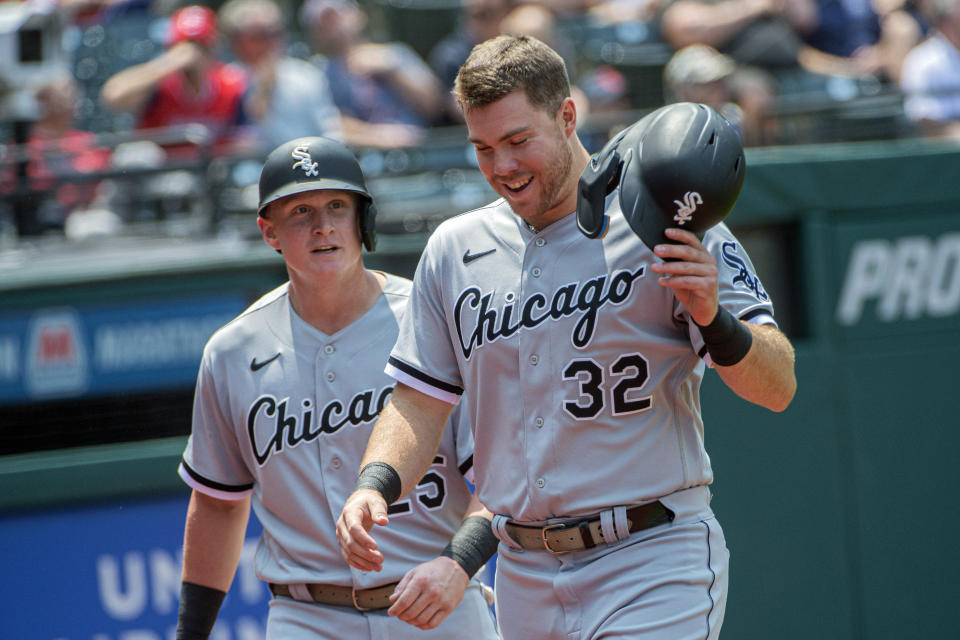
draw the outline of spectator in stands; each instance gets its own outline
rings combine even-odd
[[[801,61],[809,69],[825,74],[856,77],[876,76],[881,82],[898,81],[901,62],[906,54],[921,38],[921,24],[901,6],[872,0],[817,0],[818,14],[817,26],[804,36],[804,41],[812,48]]]
[[[664,94],[667,102],[697,102],[709,105],[724,116],[740,133],[745,146],[755,146],[776,141],[777,123],[771,107],[775,97],[774,83],[767,76],[755,69],[740,69],[732,58],[707,45],[693,44],[685,47],[674,53],[664,68]]]
[[[899,84],[903,60],[909,51],[928,35],[929,25],[926,8],[931,0],[872,0],[872,4],[881,22],[881,45],[883,53],[883,68],[889,82],[895,85]]]
[[[629,84],[627,78],[612,65],[602,64],[580,75],[575,83],[581,90],[589,105],[589,113],[578,117],[578,134],[588,152],[593,153],[600,151],[605,143],[613,136],[634,120],[630,113],[632,109],[629,92]]]
[[[919,127],[921,133],[928,136],[945,137],[960,141],[960,0],[933,0],[928,7],[932,30],[931,36],[911,50],[904,60],[900,82],[900,86],[905,95],[904,109],[907,117]]]
[[[817,0],[817,26],[805,36],[804,41],[821,51],[838,56],[849,57],[863,54],[866,49],[870,49],[880,38],[880,19],[868,0]]]
[[[222,151],[231,147],[234,137],[246,123],[242,102],[247,86],[247,77],[243,70],[219,60],[214,51],[218,36],[215,12],[205,7],[192,5],[178,10],[170,17],[165,43],[166,50],[156,58],[127,68],[111,76],[102,87],[101,99],[108,108],[118,111],[132,112],[138,115],[136,127],[140,129],[169,128],[152,134],[165,148],[168,158],[197,157],[197,147],[189,142],[188,133],[168,129],[178,125],[199,124],[207,126],[210,140]]]
[[[867,77],[895,78],[899,73],[899,61],[904,51],[916,40],[916,31],[904,25],[907,14],[892,11],[881,20],[868,0],[676,0],[665,8],[661,20],[661,33],[665,41],[676,49],[696,43],[709,45],[730,56],[738,63],[773,71],[778,75],[779,93],[807,90],[823,90],[829,76],[860,78]]]
[[[31,125],[23,152],[25,156],[15,160],[25,162],[26,186],[36,194],[31,207],[37,217],[36,224],[40,230],[63,229],[69,215],[92,205],[97,193],[97,180],[74,179],[80,174],[102,171],[110,167],[110,150],[98,144],[97,137],[94,133],[76,128],[75,106],[78,100],[77,82],[70,74],[57,74],[36,88],[37,118]],[[3,167],[1,192],[8,193],[16,186],[16,167],[10,162]]]
[[[333,102],[329,86],[325,77],[318,69],[306,61],[285,54],[286,31],[280,7],[272,0],[229,0],[220,7],[219,14],[221,26],[236,60],[249,75],[250,88],[244,102],[247,115],[254,124],[261,151],[265,152],[292,138],[319,135],[343,140],[345,136],[339,112]]]
[[[370,143],[381,146],[385,140],[393,140],[399,145],[412,145],[421,141],[427,128],[442,121],[445,100],[441,83],[427,64],[410,46],[401,42],[374,43],[365,36],[369,15],[353,0],[308,0],[302,6],[300,14],[301,24],[317,54],[311,59],[324,73],[332,92],[334,102],[344,118],[344,126],[355,143],[357,134],[367,132]]]
[[[443,38],[433,47],[429,55],[429,62],[442,84],[446,93],[452,90],[457,73],[475,45],[500,34],[500,23],[514,5],[513,0],[463,0],[457,29]],[[445,107],[446,120],[451,123],[463,123],[461,110],[452,97],[448,95]]]
[[[674,53],[665,66],[663,76],[666,103],[683,102],[695,102],[705,104],[713,108],[722,115],[742,134],[742,109],[734,102],[729,82],[736,69],[736,63],[728,56],[707,45],[693,44],[685,47]]]
[[[626,22],[635,22],[652,23],[657,21],[662,10],[670,0],[607,0],[591,1],[580,2],[580,10],[589,19],[602,24],[614,24]]]
[[[706,44],[731,57],[739,63],[770,69],[790,69],[799,66],[798,57],[803,45],[802,37],[812,32],[817,26],[817,6],[815,0],[675,0],[664,9],[660,22],[661,35],[676,51],[691,44]]]

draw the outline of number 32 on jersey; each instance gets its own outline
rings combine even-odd
[[[569,362],[563,371],[563,379],[577,381],[577,399],[564,401],[563,409],[576,420],[587,420],[594,419],[609,405],[612,416],[618,416],[636,413],[649,409],[652,404],[652,395],[639,396],[640,390],[647,382],[649,378],[648,361],[641,353],[622,354],[607,367],[590,358],[575,359]]]

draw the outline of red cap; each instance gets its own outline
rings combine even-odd
[[[173,13],[170,18],[165,45],[169,47],[184,41],[195,41],[209,48],[213,47],[217,38],[216,15],[212,10],[206,7],[197,5],[191,5],[180,9]]]

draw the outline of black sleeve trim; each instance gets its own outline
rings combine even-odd
[[[473,465],[473,455],[471,454],[465,461],[458,466],[459,472],[460,470],[461,475],[465,475],[471,469]]]
[[[387,361],[390,365],[410,376],[440,390],[457,395],[463,395],[463,390],[461,387],[447,383],[427,375],[419,370],[404,362],[391,356]]]
[[[202,476],[188,465],[186,461],[182,459],[181,464],[184,470],[197,482],[212,489],[228,492],[233,492],[240,493],[252,490],[255,483],[240,485],[229,485],[216,482]]]
[[[739,318],[742,322],[748,322],[752,319],[762,315],[767,315],[773,318],[773,314],[770,310],[763,308],[758,308],[748,312]]]

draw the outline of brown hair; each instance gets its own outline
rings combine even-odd
[[[570,97],[570,85],[564,61],[554,50],[538,39],[525,35],[500,35],[475,46],[468,58],[458,72],[452,94],[464,110],[486,106],[499,100],[516,90],[522,89],[531,104],[552,113],[558,109],[565,98]]]

